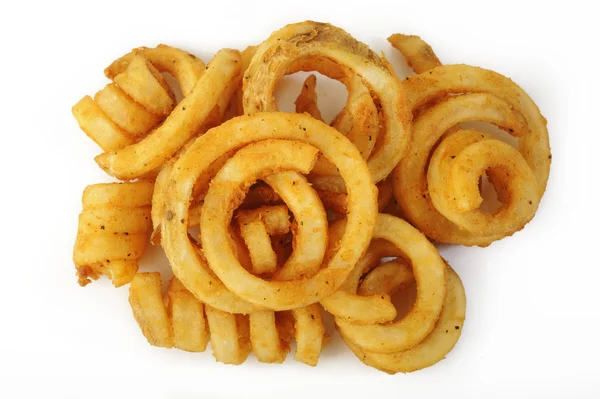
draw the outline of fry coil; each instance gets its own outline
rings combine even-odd
[[[73,107],[73,113],[83,131],[105,151],[114,151],[132,145],[145,136],[171,113],[175,106],[175,95],[160,72],[167,72],[174,76],[179,83],[184,96],[188,96],[199,77],[205,72],[205,67],[201,60],[181,50],[164,45],[153,48],[140,47],[115,61],[105,70],[105,75],[113,81],[97,92],[93,99],[87,95]]]
[[[89,185],[84,191],[82,200],[83,210],[79,216],[77,236],[73,252],[73,258],[76,268],[79,285],[84,286],[104,275],[108,276],[116,287],[129,283],[138,269],[138,262],[147,247],[149,233],[151,228],[150,209],[153,186],[152,182],[146,181],[140,181],[133,183],[112,183]]]
[[[400,206],[404,217],[433,240],[446,243],[486,246],[523,228],[534,216],[546,187],[551,159],[546,121],[533,101],[521,88],[509,79],[493,71],[466,65],[439,66],[439,61],[428,45],[415,36],[393,35],[389,40],[406,55],[410,62],[420,74],[408,77],[402,83],[414,116],[411,149],[395,168],[393,174],[394,195]],[[482,131],[462,127],[461,123],[476,121],[493,124],[519,140],[518,150]],[[494,187],[502,207],[491,213],[480,209],[483,199],[480,193],[480,180],[485,175]]]

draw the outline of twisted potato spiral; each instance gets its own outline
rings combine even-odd
[[[394,194],[406,218],[433,240],[454,244],[486,246],[521,229],[533,218],[546,187],[551,159],[546,121],[533,101],[522,89],[509,79],[493,71],[465,65],[438,66],[429,70],[425,69],[440,61],[414,58],[423,52],[406,50],[401,44],[397,46],[411,57],[421,74],[409,77],[402,83],[415,116],[411,149],[393,171]],[[460,123],[474,121],[491,123],[519,139],[519,151],[481,131],[461,128]],[[480,178],[485,175],[495,187],[502,207],[492,214],[478,209],[483,202],[479,187]],[[431,56],[430,52],[413,37],[408,37],[409,44],[425,50],[425,54]]]
[[[373,235],[371,246],[359,261],[342,289],[322,302],[323,306],[335,316],[336,327],[344,340],[362,362],[391,373],[413,371],[438,362],[451,350],[460,334],[465,310],[464,290],[458,276],[448,267],[432,244],[419,232],[401,219],[380,213]],[[390,300],[390,295],[411,283],[414,277],[417,288],[417,298],[407,314],[395,321],[396,311]],[[330,239],[334,240],[345,227],[342,219],[332,226]],[[398,256],[398,259],[379,264],[381,257]],[[453,331],[448,335],[450,322]]]
[[[98,165],[109,174],[122,180],[130,180],[154,173],[183,147],[193,137],[203,132],[220,121],[241,78],[241,59],[238,50],[223,49],[218,53],[205,70],[200,60],[180,50],[160,46],[155,49],[138,49],[113,63],[106,71],[106,75],[114,79],[115,85],[109,85],[97,95],[96,102],[87,96],[72,109],[82,129],[106,151],[95,158]],[[171,72],[180,82],[184,98],[177,106],[171,90],[158,71]],[[153,130],[147,131],[165,118],[164,122]],[[122,129],[119,124],[127,128]]]
[[[79,222],[77,236],[73,252],[73,259],[76,267],[79,285],[84,286],[103,275],[108,276],[114,285],[118,287],[130,282],[138,269],[138,261],[142,256],[148,243],[148,234],[151,228],[150,211],[153,184],[148,181],[139,181],[132,183],[112,183],[89,185],[84,191],[82,199],[83,210],[79,216]]]
[[[93,99],[87,95],[73,107],[73,113],[81,128],[91,138],[105,151],[115,151],[133,144],[146,135],[166,117],[170,114],[175,106],[175,98],[173,92],[159,72],[169,72],[179,81],[183,96],[189,95],[196,82],[205,71],[205,67],[201,60],[181,50],[164,45],[160,45],[155,48],[138,48],[115,61],[105,70],[105,75],[114,82],[97,92]]]
[[[233,314],[216,309],[204,304],[188,291],[175,277],[171,279],[164,295],[162,294],[160,273],[137,273],[131,282],[129,300],[135,318],[143,334],[151,345],[169,348],[176,348],[191,352],[204,352],[210,340],[214,356],[217,361],[227,364],[242,364],[252,351],[259,361],[269,363],[280,363],[284,361],[289,349],[289,341],[294,338],[297,343],[296,360],[312,366],[316,366],[324,343],[325,333],[318,305],[314,304],[304,308],[295,310],[286,315],[291,323],[288,331],[273,311],[259,311],[249,315]]]
[[[274,310],[286,310],[309,305],[333,293],[341,286],[352,267],[352,262],[357,259],[366,247],[376,214],[375,188],[365,163],[356,149],[343,135],[319,121],[306,115],[278,113],[258,113],[251,116],[237,117],[211,130],[197,140],[175,164],[165,206],[165,215],[162,225],[162,244],[176,275],[188,289],[205,302],[216,308],[233,313],[249,313],[266,308]],[[310,172],[316,155],[319,150],[338,167],[348,189],[348,234],[344,235],[340,249],[331,260],[313,275],[287,281],[265,281],[247,272],[239,263],[228,245],[227,230],[233,211],[241,202],[248,187],[258,179],[265,178],[270,185],[269,176],[280,171]],[[212,181],[205,198],[200,223],[203,257],[199,253],[187,237],[188,208],[192,195],[193,184],[212,162],[223,155],[246,145],[230,158]],[[320,216],[312,220],[323,226],[313,228],[312,235],[326,233],[326,216],[321,206],[316,208]],[[301,219],[295,214],[298,225],[302,226],[312,219]],[[296,263],[320,265],[320,254],[311,262]],[[299,196],[289,195],[290,202],[294,198],[300,205]],[[245,162],[250,159],[260,159],[260,162]],[[317,254],[324,253],[326,243],[322,251],[312,250]],[[287,184],[296,187],[292,180]],[[307,250],[303,256],[311,256]],[[288,204],[294,213],[293,204]],[[317,194],[309,190],[315,198]],[[215,274],[208,272],[207,267]]]
[[[396,77],[389,69],[387,62],[379,57],[364,44],[359,42],[343,30],[328,24],[307,21],[302,23],[290,24],[275,32],[256,49],[256,53],[244,75],[244,111],[247,115],[262,111],[277,111],[273,92],[278,81],[287,73],[299,70],[316,70],[332,78],[342,80],[349,89],[349,101],[354,104],[354,95],[362,99],[356,103],[361,105],[366,91],[372,93],[372,97],[377,98],[382,113],[380,121],[383,128],[375,149],[372,137],[369,145],[368,133],[361,136],[367,141],[358,141],[364,154],[368,157],[368,165],[375,183],[385,179],[405,152],[410,139],[410,112],[405,106],[405,95]],[[373,112],[368,112],[368,105],[361,107],[364,121],[372,121],[359,125],[370,131],[375,129]],[[339,118],[340,127],[346,124],[344,115],[361,118],[350,106]],[[367,154],[370,147],[372,154]],[[354,133],[359,136],[359,130]]]

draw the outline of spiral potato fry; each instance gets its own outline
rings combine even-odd
[[[327,58],[317,57],[297,59],[288,69],[286,73],[315,70],[344,84],[348,92],[348,98],[345,106],[339,114],[332,120],[331,125],[347,137],[356,145],[365,160],[368,160],[375,147],[376,141],[379,135],[380,128],[378,109],[368,89],[363,83],[360,77],[351,73],[350,69],[344,68]],[[323,120],[317,104],[316,81],[316,75],[310,75],[305,81],[301,91],[296,100],[296,112],[301,113],[307,112],[316,119]],[[311,174],[318,176],[327,176],[343,183],[334,165],[320,156]]]
[[[440,316],[433,330],[425,339],[415,346],[403,352],[385,353],[374,352],[365,350],[343,334],[340,335],[346,344],[362,362],[370,366],[391,374],[399,372],[407,373],[431,366],[444,359],[447,354],[453,349],[461,334],[465,318],[466,301],[464,289],[461,281],[457,274],[448,266],[447,275],[447,293]],[[394,285],[387,289],[382,286],[377,287],[384,291],[397,288],[399,280]],[[373,273],[383,266],[379,266]]]
[[[159,167],[169,159],[191,138],[200,132],[203,124],[210,122],[211,112],[215,109],[224,111],[236,87],[237,82],[240,78],[240,55],[238,51],[225,49],[217,53],[202,76],[198,80],[191,93],[178,104],[161,126],[140,141],[125,148],[110,152],[105,152],[95,158],[99,166],[109,174],[120,179],[133,179],[144,175]]]
[[[133,144],[143,137],[172,111],[175,105],[173,92],[159,72],[169,72],[179,81],[183,95],[188,96],[193,87],[205,70],[204,64],[197,58],[181,50],[164,45],[153,48],[139,48],[112,63],[105,71],[106,76],[114,81],[95,94],[94,99],[86,96],[74,106],[72,111],[82,130],[105,151],[115,151]]]
[[[405,106],[406,98],[398,79],[387,69],[387,64],[365,45],[357,41],[344,31],[329,24],[307,21],[289,25],[272,34],[270,38],[257,48],[256,53],[244,75],[244,110],[246,114],[252,114],[256,112],[277,110],[273,94],[276,84],[294,63],[305,58],[318,57],[333,60],[343,68],[349,70],[358,75],[380,103],[383,115],[382,123],[385,127],[379,147],[368,160],[369,169],[375,182],[384,180],[405,152],[410,138],[410,114]]]
[[[207,66],[188,52],[162,45],[152,48],[140,47],[113,62],[104,72],[111,82],[92,97],[86,96],[71,109],[81,129],[105,151],[94,159],[106,173],[126,182],[91,185],[85,188],[73,256],[80,286],[107,274],[116,287],[129,283],[129,302],[138,327],[151,345],[204,353],[210,340],[214,359],[225,364],[242,364],[252,352],[261,363],[283,363],[295,340],[295,360],[315,367],[329,338],[322,319],[321,307],[331,314],[340,337],[362,363],[388,373],[411,372],[439,363],[454,347],[461,334],[466,314],[465,290],[460,279],[430,241],[484,247],[523,228],[534,217],[547,185],[551,158],[546,121],[529,96],[511,80],[495,72],[466,65],[442,65],[432,48],[418,36],[395,34],[387,40],[402,53],[416,74],[400,81],[389,62],[341,29],[326,23],[307,21],[284,26],[259,45],[242,50],[221,49]],[[314,71],[342,83],[349,93],[344,107],[329,124],[324,122],[318,105],[316,75],[309,74],[295,102],[296,113],[278,112],[273,92],[284,75]],[[174,275],[163,293],[160,273],[138,273],[138,263],[149,241],[163,248]],[[519,139],[518,149],[487,133],[466,122],[489,123]],[[480,192],[485,178],[494,186],[501,208],[489,212]],[[184,98],[179,102],[161,73],[171,74],[178,82]]]
[[[389,373],[414,371],[437,363],[453,348],[460,335],[465,316],[466,301],[461,281],[453,270],[448,267],[425,237],[405,222],[390,215],[380,214],[373,236],[374,240],[369,249],[357,264],[343,290],[333,295],[344,293],[344,301],[327,298],[323,303],[327,310],[334,310],[336,326],[344,341],[362,362]],[[378,295],[383,299],[416,280],[417,299],[407,314],[397,321],[391,321],[396,315],[385,320],[367,319],[347,316],[360,309],[360,298],[372,298]],[[331,230],[333,238],[344,228],[343,220],[335,223]],[[397,259],[379,265],[378,260],[385,256],[401,256]]]
[[[163,246],[176,275],[190,291],[207,303],[218,299],[220,303],[214,307],[234,313],[250,313],[265,307],[275,310],[284,310],[308,305],[334,292],[342,285],[352,266],[353,259],[357,259],[366,247],[376,214],[375,187],[365,164],[357,150],[344,136],[321,122],[305,115],[278,113],[258,113],[251,116],[235,118],[211,130],[197,139],[190,149],[175,164],[162,227]],[[282,169],[309,172],[318,149],[338,167],[348,189],[348,234],[344,235],[341,247],[337,254],[313,276],[299,280],[267,282],[248,273],[239,263],[229,247],[223,245],[232,212],[242,200],[247,187],[256,180]],[[249,157],[260,157],[261,162],[250,165],[240,164],[245,155],[240,155],[241,150],[231,158],[212,181],[203,206],[200,226],[202,233],[202,249],[210,267],[219,279],[211,276],[202,265],[203,261],[187,238],[187,206],[190,200],[192,183],[216,159],[224,153],[244,145],[269,139],[289,140],[278,152],[260,151],[260,146],[255,146],[256,154],[249,152]],[[208,294],[217,290],[220,295]]]
[[[386,214],[380,214],[373,235],[373,239],[383,239],[388,241],[392,244],[410,260],[417,287],[417,299],[408,314],[398,321],[384,324],[380,323],[358,324],[339,317],[336,318],[336,324],[341,334],[365,350],[381,353],[386,353],[402,351],[410,348],[422,341],[433,329],[441,311],[446,291],[446,266],[433,245],[420,233],[407,223],[402,220]],[[357,288],[353,287],[351,294],[356,294]],[[345,306],[352,307],[349,301]]]
[[[394,170],[394,194],[406,218],[433,240],[454,244],[486,246],[523,228],[534,216],[546,186],[551,158],[546,121],[535,104],[525,92],[509,79],[495,72],[465,65],[440,66],[406,79],[402,84],[407,93],[410,105],[416,117],[413,126],[413,141],[411,149]],[[519,151],[485,133],[470,129],[461,129],[459,123],[469,121],[490,122],[519,139]],[[479,190],[479,178],[486,175],[495,188],[503,207],[491,214],[478,209],[483,201]],[[408,44],[427,50],[427,45],[418,45],[420,39],[411,36]],[[425,60],[417,64],[420,71],[437,62]],[[397,46],[410,57],[416,57],[413,50]]]
[[[73,258],[77,271],[79,285],[84,286],[103,275],[108,276],[116,287],[129,283],[137,271],[138,267],[138,260],[142,257],[148,242],[148,234],[151,228],[150,213],[152,190],[152,183],[147,181],[139,181],[134,183],[113,183],[89,185],[84,191],[82,199],[83,209],[79,217],[79,223],[76,241],[73,253]]]
[[[144,335],[151,345],[169,348],[176,348],[191,352],[204,352],[210,339],[214,356],[218,361],[228,364],[239,364],[244,362],[250,352],[248,325],[248,320],[246,316],[229,314],[204,305],[185,289],[181,283],[175,278],[171,280],[163,298],[161,287],[161,278],[158,272],[136,274],[130,286],[129,300],[134,316]]]

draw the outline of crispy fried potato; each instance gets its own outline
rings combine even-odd
[[[157,69],[141,55],[134,55],[130,61],[125,71],[117,75],[113,79],[116,85],[129,95],[133,100],[155,115],[164,117],[171,113],[175,105],[175,97],[171,89]]]
[[[280,338],[275,319],[275,312],[268,310],[249,314],[250,332],[250,338],[253,351],[259,361],[265,363],[282,363],[289,351],[289,346]]]
[[[164,164],[169,159],[191,138],[200,132],[204,123],[211,123],[210,118],[214,108],[222,103],[224,110],[232,95],[237,83],[241,77],[240,60],[240,55],[237,51],[225,49],[220,51],[211,62],[208,68],[198,81],[192,92],[179,103],[161,126],[137,143],[113,152],[106,152],[96,157],[96,161],[101,168],[111,175],[121,179],[127,180],[142,176]]]
[[[303,308],[293,309],[291,312],[295,320],[295,338],[297,343],[297,347],[295,355],[295,360],[302,362],[311,366],[316,366],[326,339],[325,329],[321,317],[320,308],[318,304],[312,304]]]
[[[238,220],[242,223],[252,220],[258,219],[262,221],[264,224],[268,234],[272,236],[275,235],[280,235],[287,234],[290,230],[291,225],[290,223],[288,209],[286,205],[280,205],[276,206],[263,206],[259,208],[250,210],[242,210],[237,213]]]
[[[204,63],[198,58],[191,54],[179,49],[162,44],[154,48],[142,47],[134,49],[129,53],[113,62],[110,66],[105,69],[104,73],[106,77],[112,80],[127,69],[132,59],[139,55],[141,55],[149,61],[158,71],[169,73],[176,79],[179,84],[184,97],[190,94],[193,88],[206,69]]]
[[[419,115],[414,124],[413,150],[400,163],[393,174],[394,195],[407,219],[428,236],[440,242],[485,246],[519,230],[533,217],[545,188],[550,162],[546,122],[531,99],[512,81],[494,72],[467,66],[442,66],[422,75],[418,75],[405,82],[414,110],[435,99],[453,93],[460,94],[435,103]],[[455,199],[463,198],[454,182],[479,181],[480,174],[474,178],[473,173],[484,173],[486,169],[501,169],[510,175],[497,182],[497,191],[510,191],[510,195],[504,194],[505,204],[495,214],[486,215],[476,209],[481,198],[473,184],[461,186],[460,190],[469,188],[467,207],[461,212],[453,211]],[[460,123],[475,120],[494,124],[519,137],[520,152],[514,151],[498,140],[489,140],[485,134],[460,130],[447,131]],[[441,187],[447,172],[452,164],[453,175],[448,187]],[[464,141],[462,137],[470,137],[482,143]],[[486,168],[487,160],[495,161],[494,167]],[[518,179],[510,184],[510,190],[504,188],[518,174]],[[463,80],[455,79],[457,72],[464,76]],[[456,142],[471,143],[461,147]],[[435,189],[430,194],[428,187]],[[433,91],[429,85],[436,85]],[[453,154],[447,153],[451,147]]]
[[[164,301],[167,313],[172,327],[174,347],[180,349],[191,352],[204,352],[210,338],[208,329],[208,325],[205,317],[203,304],[199,301],[174,277],[170,282],[167,288]]]
[[[380,214],[373,236],[376,239],[384,239],[390,242],[410,260],[417,285],[417,298],[413,306],[403,318],[395,322],[382,324],[367,324],[359,325],[340,318],[336,318],[336,324],[341,334],[365,350],[380,353],[389,353],[407,350],[422,341],[433,329],[442,309],[446,293],[446,266],[436,249],[420,232],[402,220],[386,214]]]
[[[400,51],[405,58],[409,66],[413,69],[415,73],[420,74],[438,66],[442,65],[431,46],[422,40],[419,36],[399,34],[394,34],[387,38],[387,39],[396,49]]]
[[[395,319],[397,312],[388,294],[361,296],[355,294],[362,277],[377,265],[382,258],[400,256],[401,252],[394,246],[383,240],[373,240],[365,253],[356,264],[341,289],[332,295],[322,300],[321,303],[326,310],[340,320],[345,320],[357,324],[369,324],[389,322]],[[327,252],[333,252],[337,251],[336,244],[345,229],[345,220],[341,219],[330,226],[330,246]]]
[[[181,50],[160,44],[155,48],[138,48],[112,63],[105,71],[105,75],[113,81],[118,80],[120,85],[113,83],[107,85],[92,98],[87,96],[74,106],[72,111],[82,130],[106,152],[115,151],[133,144],[145,136],[164,119],[174,106],[174,100],[171,88],[166,83],[163,77],[157,72],[167,72],[174,76],[179,83],[184,96],[188,95],[205,70],[204,64],[200,60]]]
[[[252,267],[252,273],[255,275],[269,275],[273,273],[277,266],[277,256],[272,247],[270,237],[264,222],[260,218],[250,217],[243,217],[243,213],[242,217],[238,218],[240,232],[249,250]]]
[[[240,364],[244,362],[251,351],[251,347],[248,336],[249,336],[248,316],[231,314],[219,310],[205,304],[206,315],[211,335],[211,345],[215,359],[220,362],[227,364]]]
[[[323,120],[317,104],[316,81],[316,77],[313,73],[306,78],[304,82],[300,93],[295,101],[296,112],[301,113],[306,113],[319,120]]]
[[[162,298],[160,273],[153,272],[153,273],[137,273],[131,282],[129,290],[129,302],[133,311],[134,316],[144,335],[151,345],[165,347],[169,348],[173,347],[173,333]]]
[[[95,94],[94,100],[97,105],[108,118],[127,133],[128,136],[135,140],[142,137],[161,121],[161,117],[149,111],[142,105],[137,102],[115,84],[109,84]]]
[[[247,115],[263,111],[277,111],[273,94],[276,84],[289,70],[294,63],[302,59],[318,57],[333,60],[343,69],[347,69],[360,76],[379,101],[382,109],[384,131],[380,138],[381,145],[368,160],[369,169],[375,182],[384,180],[406,151],[410,138],[411,115],[404,106],[406,102],[405,94],[396,76],[391,73],[384,62],[364,44],[357,41],[346,32],[332,25],[310,21],[291,24],[275,32],[257,48],[256,53],[244,75],[244,110]]]
[[[138,261],[142,256],[147,246],[149,232],[151,227],[150,212],[150,204],[152,192],[152,183],[147,181],[140,181],[133,183],[117,183],[99,184],[88,186],[84,191],[82,199],[83,209],[79,217],[78,231],[73,253],[73,258],[77,272],[79,285],[84,286],[103,275],[108,276],[116,287],[121,286],[130,282],[138,269]]]
[[[266,177],[265,180],[285,202],[293,214],[295,219],[292,229],[294,233],[292,245],[294,249],[283,265],[274,273],[272,279],[282,281],[302,277],[312,277],[317,273],[322,264],[327,244],[327,220],[325,211],[316,193],[311,187],[304,176],[294,171],[285,171]]]
[[[259,303],[281,309],[308,304],[335,291],[342,283],[354,260],[358,258],[366,246],[376,214],[375,188],[364,161],[354,146],[340,133],[313,118],[301,114],[261,113],[247,117],[239,117],[229,121],[199,137],[185,154],[176,162],[172,176],[173,182],[168,194],[164,222],[162,227],[163,245],[176,275],[197,297],[208,303],[217,299],[226,310],[242,313],[250,313],[260,309]],[[213,180],[202,209],[201,225],[203,250],[210,267],[220,279],[214,278],[205,271],[200,258],[187,237],[186,208],[178,205],[181,201],[188,203],[193,183],[213,161],[223,154],[246,144],[272,138],[293,140],[293,156],[286,156],[283,152],[260,155],[261,165],[238,164],[245,155],[239,151],[228,162],[236,158],[236,180],[243,175],[253,175],[243,179],[245,187],[261,174],[253,169],[261,166],[267,173],[268,167],[266,161],[276,155],[279,168],[300,157],[300,143],[307,142],[317,148],[338,165],[342,176],[347,183],[349,207],[349,219],[348,232],[342,239],[343,244],[338,254],[312,278],[287,282],[266,282],[248,274],[235,258],[230,248],[224,248],[216,243],[226,243],[227,232],[222,228],[229,225],[231,213],[238,205],[230,196],[233,182],[225,184],[225,166]],[[246,299],[252,299],[253,306],[240,301],[241,294]],[[222,293],[217,296],[204,294],[217,289]],[[224,286],[235,291],[236,296],[230,296]],[[220,184],[227,185],[226,192],[217,188]],[[241,200],[242,196],[235,196],[235,201]],[[290,295],[288,289],[292,289],[295,295]],[[315,290],[306,290],[309,285]],[[222,262],[226,256],[228,262]],[[225,284],[219,286],[219,280]]]
[[[84,209],[90,209],[105,206],[112,206],[130,208],[145,207],[151,205],[151,199],[153,191],[153,182],[140,180],[132,183],[106,183],[87,186],[83,194],[82,202]]]
[[[90,96],[85,96],[76,104],[72,107],[72,112],[80,127],[85,133],[105,151],[115,151],[130,145],[134,143],[134,139],[127,134],[127,132],[120,127],[107,116],[96,102]]]
[[[432,332],[419,344],[403,352],[391,353],[377,353],[367,351],[361,348],[342,334],[342,337],[348,346],[363,363],[390,374],[400,372],[407,373],[428,367],[444,359],[447,354],[452,350],[461,335],[466,313],[466,299],[464,289],[461,281],[457,274],[448,266],[447,279],[447,293],[441,314]]]
[[[405,288],[414,282],[414,277],[411,266],[400,260],[390,260],[378,266],[365,276],[358,289],[357,294],[363,296],[375,295],[385,293],[391,296],[397,291]]]

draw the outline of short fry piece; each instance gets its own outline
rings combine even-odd
[[[295,360],[302,362],[311,366],[316,366],[318,362],[324,344],[325,336],[325,329],[321,318],[320,307],[318,304],[311,304],[311,305],[291,311],[295,319],[295,326],[297,347],[295,355]]]
[[[297,98],[295,102],[296,110],[297,113],[307,113],[314,118],[319,120],[323,120],[323,119],[317,104],[316,81],[316,77],[313,73],[306,78],[300,93]]]
[[[248,338],[248,317],[243,315],[237,315],[221,311],[205,304],[206,315],[211,334],[211,344],[214,356],[217,361],[227,364],[240,364],[244,362],[248,356],[251,350]]]
[[[165,301],[167,313],[172,325],[174,347],[180,349],[191,352],[201,352],[205,351],[209,338],[208,325],[204,313],[204,305],[199,301],[188,291],[184,287],[179,280],[174,277],[170,282],[165,295]]]
[[[165,307],[163,303],[161,291],[161,280],[160,273],[155,272],[151,273],[137,273],[131,282],[129,293],[129,302],[133,311],[134,316],[144,335],[151,345],[170,348],[173,347],[173,335]]]
[[[391,43],[393,47],[400,51],[405,58],[409,66],[418,74],[425,72],[438,66],[441,66],[442,64],[436,55],[431,46],[424,41],[418,36],[413,35],[393,34],[387,40]]]

